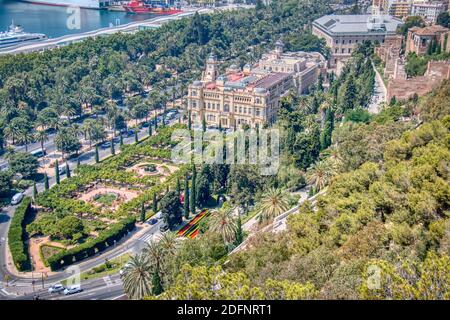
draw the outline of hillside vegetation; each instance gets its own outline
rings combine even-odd
[[[449,218],[450,190],[449,182],[450,138],[450,101],[449,96],[450,82],[446,82],[436,91],[418,102],[414,101],[387,107],[382,113],[374,117],[367,123],[346,122],[332,134],[337,152],[333,158],[339,159],[338,174],[333,177],[324,195],[320,196],[315,204],[306,202],[297,213],[289,217],[287,230],[278,234],[267,233],[254,238],[248,249],[230,256],[222,266],[184,266],[176,279],[158,298],[165,299],[181,298],[192,299],[254,299],[258,298],[277,299],[450,299],[450,222]],[[362,148],[348,141],[357,141],[367,147]],[[377,131],[385,133],[380,137],[374,135]]]

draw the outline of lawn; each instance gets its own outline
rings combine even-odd
[[[111,206],[117,198],[117,195],[112,193],[105,193],[107,194],[103,194],[96,196],[95,201],[102,204],[107,206]]]
[[[81,273],[80,278],[82,280],[87,280],[94,279],[118,273],[121,268],[126,264],[130,257],[129,252],[120,256],[110,260],[106,264],[106,262],[85,272]],[[67,281],[63,281],[62,284],[65,285]]]
[[[43,260],[44,265],[48,266],[47,261],[47,259],[51,256],[56,254],[64,250],[63,248],[57,247],[52,245],[44,244],[39,248],[42,262]]]

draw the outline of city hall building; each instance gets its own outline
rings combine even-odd
[[[241,69],[233,64],[223,74],[219,74],[219,65],[215,55],[210,55],[206,62],[206,66],[201,79],[193,82],[188,89],[188,107],[193,123],[200,123],[204,118],[208,126],[227,128],[239,128],[245,125],[253,126],[273,123],[276,119],[281,97],[291,90],[295,91],[299,94],[303,93],[317,81],[319,74],[326,69],[326,60],[320,53],[312,52],[283,52],[283,42],[277,41],[275,50],[262,56],[261,60],[255,65],[246,65]]]

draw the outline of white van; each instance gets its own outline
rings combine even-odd
[[[11,205],[16,205],[20,203],[24,197],[24,194],[22,193],[17,193],[12,197],[11,201]]]

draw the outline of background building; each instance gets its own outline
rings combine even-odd
[[[450,34],[448,29],[439,25],[434,25],[423,28],[415,27],[409,29],[406,41],[406,54],[414,52],[418,55],[423,55],[427,53],[429,47],[433,41],[440,45],[442,51],[447,51],[449,44],[449,39]]]
[[[428,3],[413,3],[411,9],[411,16],[420,16],[426,21],[430,23],[435,23],[436,21],[438,16],[443,12],[447,11],[448,7],[448,3],[440,2],[432,2]]]
[[[398,26],[402,24],[402,20],[386,15],[326,15],[314,21],[312,30],[313,34],[326,40],[327,45],[331,50],[331,57],[328,65],[339,73],[344,63],[351,55],[354,49],[361,43],[367,40],[372,42],[376,41],[383,43],[386,36],[395,35]]]

